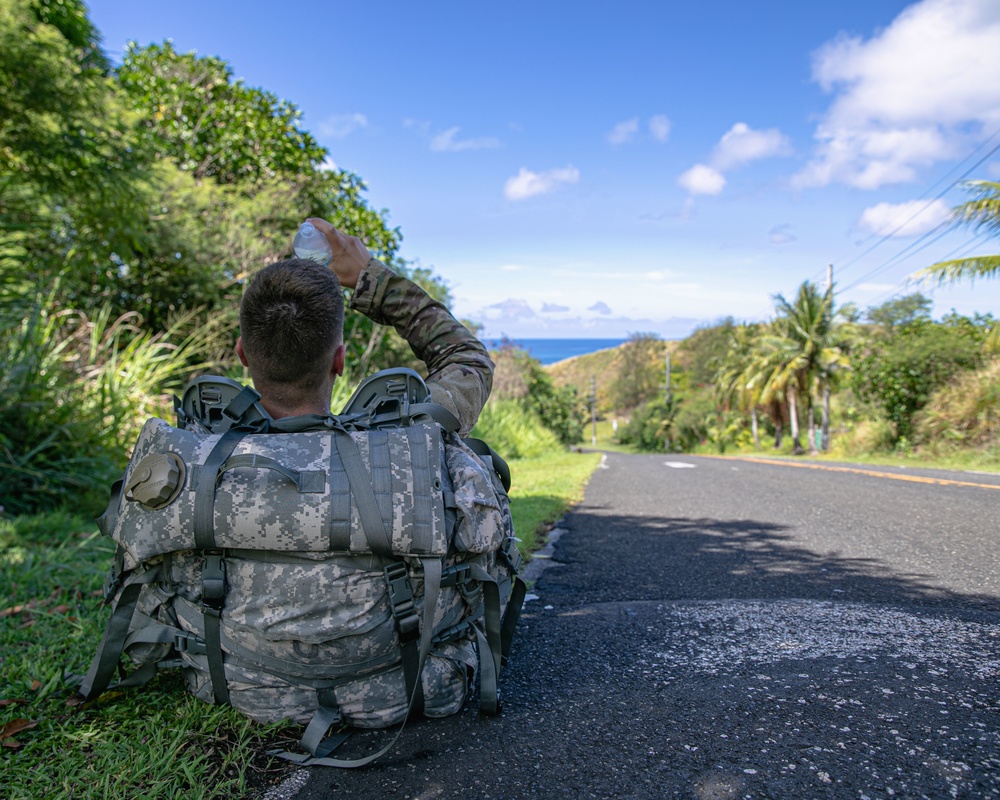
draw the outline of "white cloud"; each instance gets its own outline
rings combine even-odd
[[[962,154],[974,140],[1000,125],[1000,4],[994,0],[924,0],[905,9],[888,27],[869,38],[839,36],[814,53],[813,78],[833,99],[815,134],[817,144],[814,158],[793,180],[797,186],[823,186],[835,181],[866,190],[916,179],[919,168]]]
[[[655,115],[649,121],[649,129],[651,134],[656,141],[662,142],[666,142],[671,131],[671,123],[668,117],[664,115]]]
[[[455,152],[467,150],[473,150],[497,148],[501,145],[499,139],[492,137],[469,138],[460,140],[456,138],[460,128],[456,126],[440,133],[433,137],[430,143],[430,149],[435,152]]]
[[[356,131],[368,127],[368,120],[365,114],[359,113],[351,113],[353,114],[335,115],[327,118],[318,125],[318,129],[321,136],[336,138],[345,138]]]
[[[597,302],[586,310],[595,312],[599,314],[605,315],[609,315],[612,313],[612,309],[608,305],[602,301]]]
[[[542,313],[558,313],[570,311],[570,307],[547,302],[543,304],[542,309],[541,308]]]
[[[537,173],[522,167],[517,175],[510,178],[505,182],[504,193],[507,199],[516,201],[551,192],[565,184],[573,184],[578,183],[580,175],[579,170],[571,165],[564,168],[554,169]]]
[[[882,236],[903,237],[917,236],[932,230],[950,218],[950,207],[941,200],[927,201],[916,200],[898,204],[881,203],[867,209],[863,212],[859,221],[859,226],[874,234]]]
[[[746,123],[738,122],[723,136],[714,151],[711,160],[712,167],[721,172],[737,167],[755,160],[790,154],[791,149],[788,139],[778,129],[753,130]]]
[[[331,156],[327,155],[327,156],[321,164],[319,168],[322,171],[335,171],[339,170],[339,166],[336,163]]]
[[[638,117],[615,124],[608,136],[608,141],[614,145],[624,144],[632,140],[638,131],[639,125]]]
[[[777,129],[754,130],[745,123],[739,122],[723,135],[713,151],[708,164],[697,164],[679,177],[678,183],[692,194],[718,195],[726,185],[725,172],[756,160],[791,154],[791,147],[787,137]]]
[[[697,164],[678,178],[678,183],[691,194],[716,195],[722,191],[726,183],[726,179],[721,173],[709,166],[702,164]]]
[[[521,271],[525,268],[521,265],[515,264],[506,264],[500,266],[500,271],[508,271],[512,272],[517,271]]]

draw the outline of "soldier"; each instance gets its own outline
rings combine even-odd
[[[343,287],[354,290],[350,306],[379,324],[392,325],[427,366],[431,401],[442,405],[460,420],[460,435],[469,435],[491,391],[494,366],[484,345],[443,306],[413,282],[396,274],[372,256],[358,238],[346,235],[323,219],[308,220],[328,238],[333,256],[328,268],[311,261],[294,258],[269,265],[251,278],[240,307],[241,334],[235,348],[242,363],[249,368],[263,405],[272,418],[330,414],[331,387],[346,367],[343,334]]]

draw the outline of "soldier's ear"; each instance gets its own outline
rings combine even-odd
[[[242,343],[242,338],[241,336],[237,339],[235,347],[235,351],[239,359],[243,366],[247,367],[249,366],[245,355]]]
[[[334,354],[331,366],[333,374],[339,377],[343,375],[346,361],[346,348],[344,344],[339,345]]]

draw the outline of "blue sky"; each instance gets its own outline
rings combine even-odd
[[[119,59],[129,39],[145,44],[171,38],[177,49],[227,59],[237,76],[298,105],[306,128],[330,151],[331,162],[364,178],[372,206],[387,209],[404,236],[402,256],[432,269],[451,286],[457,314],[484,324],[488,337],[623,337],[640,330],[674,338],[727,315],[743,321],[769,318],[775,292],[791,296],[803,280],[824,281],[831,262],[841,301],[864,307],[916,289],[907,276],[936,260],[999,250],[1000,240],[980,237],[973,229],[937,228],[968,194],[953,183],[961,176],[1000,180],[1000,103],[1000,4],[993,0],[842,0],[838,3],[768,2],[504,2],[223,2],[92,0],[88,5],[110,57]],[[1000,280],[930,289],[935,313],[988,311],[1000,316]]]

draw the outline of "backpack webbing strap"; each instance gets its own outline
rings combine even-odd
[[[320,759],[327,757],[349,737],[349,732],[342,731],[327,738],[323,738],[331,726],[343,724],[343,718],[336,704],[335,698],[326,696],[333,693],[321,691],[317,693],[320,704],[313,717],[310,721],[300,741],[300,745],[309,753]]]
[[[373,553],[384,556],[392,555],[391,538],[379,511],[372,480],[364,464],[357,446],[350,434],[342,431],[337,431],[337,435],[332,439],[338,451],[351,488],[351,493],[356,504],[366,538]]]
[[[249,386],[244,386],[241,390],[229,403],[221,412],[230,419],[238,423],[246,412],[261,398],[260,394],[253,388]]]
[[[221,551],[205,552],[205,562],[202,569],[202,609],[204,617],[206,654],[215,703],[223,705],[230,705],[230,697],[225,675],[221,637],[221,615],[225,594],[225,564]]]
[[[232,428],[221,435],[200,469],[196,487],[193,528],[196,549],[209,550],[215,548],[214,518],[215,496],[220,471],[241,439],[247,435],[250,431]]]
[[[411,704],[411,713],[418,715],[422,713],[424,705],[424,698],[421,683],[419,679],[419,662],[418,641],[420,634],[420,627],[406,561],[399,561],[388,565],[383,569],[388,589],[388,598],[392,614],[397,626],[397,634],[400,642],[403,673],[407,696],[414,698]]]
[[[321,737],[332,724],[338,724],[342,719],[338,709],[325,697],[320,698],[321,704],[306,730],[309,737],[308,744],[305,735],[299,743],[310,755],[276,750],[268,751],[268,755],[273,755],[303,766],[325,766],[345,768],[359,768],[371,763],[390,751],[396,744],[410,718],[414,700],[412,695],[409,701],[408,712],[392,740],[376,753],[357,759],[342,759],[332,758],[328,755],[348,737],[342,731],[325,740]],[[424,623],[421,629],[418,671],[419,676],[430,650],[443,569],[441,558],[423,558],[422,562],[424,575]]]
[[[409,404],[409,416],[411,420],[418,420],[424,418],[429,418],[440,425],[445,431],[456,432],[461,428],[461,423],[455,415],[442,405],[430,402]]]
[[[231,455],[218,469],[219,475],[229,470],[242,467],[247,468],[272,470],[277,472],[294,485],[300,494],[309,493],[323,493],[326,488],[326,474],[323,470],[300,471],[289,468],[272,458],[256,454]]]
[[[501,627],[501,666],[506,666],[508,659],[516,626],[526,595],[526,582],[515,574],[513,578],[511,590],[506,610],[503,616]]]
[[[119,663],[139,596],[143,587],[157,579],[159,575],[159,569],[152,569],[138,574],[134,573],[126,578],[117,599],[111,616],[90,667],[81,682],[78,691],[88,701],[101,695],[109,686],[115,672],[119,670]]]
[[[482,602],[470,617],[449,629],[438,634],[435,641],[445,641],[471,627],[476,636],[480,663],[480,712],[489,715],[498,715],[501,711],[499,696],[499,673],[508,655],[519,606],[508,626],[507,619],[512,610],[512,603],[523,603],[524,592],[515,587],[508,602],[507,613],[501,616],[500,607],[500,588],[495,578],[479,564],[468,561],[463,567],[468,579],[480,582],[483,594]],[[481,626],[475,622],[482,617]]]
[[[465,444],[475,453],[482,458],[487,465],[492,467],[498,476],[505,491],[509,493],[511,485],[511,475],[509,466],[503,458],[484,441],[476,438],[468,437],[460,440]]]

